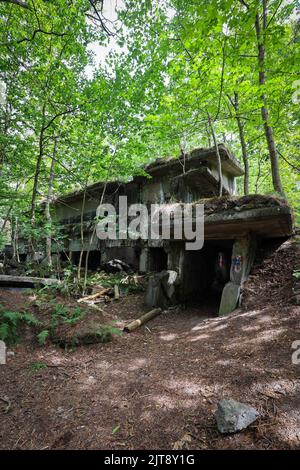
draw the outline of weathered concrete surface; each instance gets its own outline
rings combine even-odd
[[[234,433],[242,430],[246,428],[258,418],[259,414],[257,410],[251,406],[243,403],[238,402],[232,399],[222,399],[218,404],[218,408],[215,414],[218,429],[220,432],[225,434],[230,433]]]
[[[155,307],[167,308],[171,305],[175,304],[177,299],[176,292],[176,288],[178,281],[178,273],[175,271],[167,270],[156,274],[150,277],[148,283],[146,290],[145,299],[145,305],[150,308]]]
[[[146,290],[145,297],[145,305],[150,308],[155,307],[159,305],[160,306],[165,307],[165,299],[163,295],[161,283],[161,279],[159,275],[154,275],[149,278]]]
[[[148,260],[148,250],[147,248],[143,248],[141,252],[139,262],[139,270],[142,274],[143,273],[147,272]]]
[[[249,274],[252,265],[254,260],[256,247],[256,241],[255,237],[250,235],[236,240],[234,243],[232,251],[232,259],[230,273],[230,281],[238,285],[242,284]]]
[[[47,286],[59,284],[61,282],[57,279],[51,278],[40,278],[36,277],[20,276],[4,275],[0,275],[0,285],[15,285],[13,286],[28,284],[28,286],[35,285],[42,285]]]
[[[176,287],[178,283],[178,275],[177,271],[169,270],[165,272],[169,274],[168,275],[163,276],[161,280],[163,291],[166,296],[172,304],[175,304],[177,299],[176,296]]]
[[[256,247],[256,237],[250,234],[235,241],[233,245],[231,262],[230,275],[230,281],[225,286],[223,290],[219,311],[219,315],[225,315],[231,313],[239,303],[241,287],[249,274],[255,257]]]

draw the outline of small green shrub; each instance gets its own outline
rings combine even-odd
[[[64,306],[61,304],[57,304],[54,308],[54,310],[52,316],[52,322],[56,327],[59,322],[70,324],[74,324],[76,323],[84,317],[86,313],[79,307],[75,307],[73,310],[69,310]]]
[[[31,371],[35,372],[39,370],[44,369],[48,367],[46,364],[37,362],[35,363],[31,363],[29,367]]]
[[[35,316],[30,313],[26,313],[10,311],[0,312],[0,339],[10,344],[15,344],[18,340],[18,328],[21,323],[25,323],[31,326],[38,326],[40,323]]]
[[[42,330],[37,336],[37,338],[39,345],[44,346],[46,343],[46,339],[48,338],[49,334],[49,330]]]
[[[120,335],[122,335],[122,331],[120,329],[110,325],[104,325],[99,328],[98,329],[95,334],[99,338],[101,343],[106,343],[110,341],[112,337],[113,334]]]
[[[69,318],[65,318],[64,323],[73,324],[77,323],[80,320],[85,316],[85,312],[80,308],[79,307],[75,307],[73,311],[69,312],[68,317]]]

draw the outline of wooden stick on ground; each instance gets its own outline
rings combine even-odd
[[[101,290],[101,291],[91,295],[78,299],[77,303],[78,302],[83,302],[90,301],[103,296],[111,290],[110,288],[108,288]]]
[[[140,326],[153,318],[163,312],[161,308],[156,308],[143,315],[138,319],[131,322],[124,327],[123,331],[126,332],[131,332],[133,331]]]
[[[120,299],[120,295],[119,286],[116,284],[114,287],[114,298],[115,300],[119,300]]]

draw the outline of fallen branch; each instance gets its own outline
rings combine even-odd
[[[163,312],[161,308],[156,308],[143,315],[138,319],[131,322],[127,325],[124,327],[123,331],[128,333],[133,331],[137,328],[143,324],[147,322],[153,318]]]
[[[91,307],[101,312],[101,313],[105,313],[103,309],[102,309],[97,305],[91,303],[90,305],[89,303],[89,307]]]
[[[91,295],[78,299],[77,303],[78,302],[84,302],[93,300],[99,297],[106,296],[104,295],[111,291],[111,289],[110,288],[106,288],[101,291]]]

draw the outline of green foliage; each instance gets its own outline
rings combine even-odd
[[[63,305],[59,303],[54,308],[52,316],[53,322],[53,323],[57,324],[60,322],[68,324],[74,324],[81,320],[85,315],[86,314],[80,307],[76,307],[73,309],[69,309]]]
[[[46,364],[38,362],[37,362],[30,364],[30,366],[29,367],[32,372],[36,372],[42,369],[46,369],[48,366]]]
[[[40,346],[44,346],[49,335],[49,330],[43,330],[37,335],[37,339]]]
[[[141,281],[141,276],[137,277],[136,275],[129,275],[125,273],[107,273],[101,270],[101,272],[93,274],[88,277],[87,285],[89,286],[100,285],[105,288],[114,288],[115,285],[118,285],[121,291],[126,294],[141,292],[144,290],[144,284],[142,280]]]
[[[110,325],[102,325],[100,329],[99,327],[95,333],[95,334],[100,341],[102,343],[106,343],[110,341],[112,337],[113,334],[120,335],[118,336],[122,335],[122,331],[120,329]]]
[[[120,430],[120,425],[118,425],[114,427],[112,431],[112,433],[113,435],[119,432]]]
[[[6,322],[1,321],[0,326],[0,339],[10,344],[13,344],[15,341],[16,343],[16,332],[14,327],[8,323]]]
[[[39,321],[33,314],[29,313],[23,313],[22,316],[21,320],[28,324],[28,325],[33,326],[37,326],[41,323]]]
[[[295,270],[294,272],[293,270],[293,275],[296,279],[300,279],[300,270]]]
[[[31,326],[37,326],[40,324],[38,320],[32,314],[28,313],[24,313],[12,311],[4,311],[0,313],[0,339],[10,344],[15,344],[18,340],[18,329],[21,323],[25,323]]]
[[[242,152],[237,121],[239,115],[243,126],[250,167],[250,193],[269,193],[273,191],[269,155],[261,112],[263,90],[267,100],[279,158],[280,175],[288,199],[295,209],[297,223],[300,221],[299,191],[300,183],[299,160],[299,99],[297,81],[299,77],[299,22],[296,16],[297,1],[268,0],[267,32],[265,36],[267,81],[263,88],[258,85],[260,66],[257,59],[257,42],[254,23],[256,14],[261,15],[261,1],[246,2],[217,0],[194,2],[183,0],[143,1],[127,0],[118,5],[114,22],[101,21],[101,2],[93,2],[100,16],[86,21],[91,12],[91,2],[87,0],[73,2],[36,0],[31,10],[9,2],[0,2],[1,47],[0,52],[0,143],[1,195],[0,220],[9,217],[13,230],[43,250],[47,236],[62,250],[65,239],[51,212],[51,221],[45,217],[45,198],[85,187],[93,181],[118,179],[124,181],[136,174],[143,174],[142,165],[159,156],[179,155],[181,151],[188,152],[193,146],[212,147],[212,136],[208,124],[208,113],[212,116],[218,141],[227,143],[242,164]],[[91,50],[96,43],[105,48],[111,36],[107,23],[113,30],[116,47],[108,47],[106,58],[96,67]],[[66,269],[64,289],[81,293],[82,285],[74,282],[74,272]],[[232,102],[235,92],[239,98],[239,110],[234,109]],[[242,193],[243,182],[241,177],[237,187]],[[0,228],[0,247],[5,239]]]

